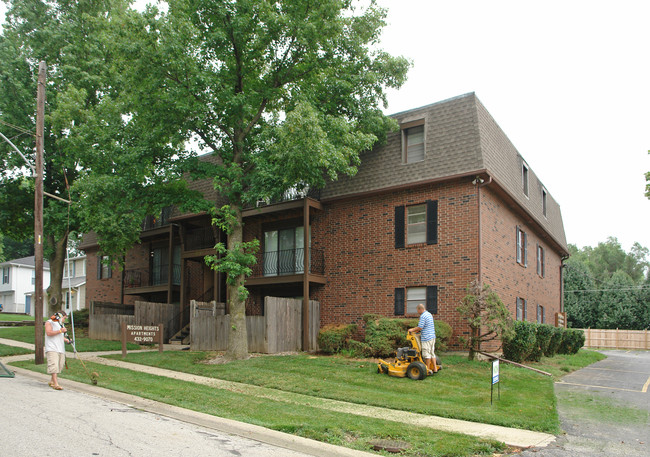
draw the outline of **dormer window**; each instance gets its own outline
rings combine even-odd
[[[546,189],[542,189],[542,208],[543,216],[547,217],[547,193]]]
[[[403,124],[402,127],[403,161],[406,163],[414,163],[423,161],[425,157],[425,150],[424,146],[425,142],[424,119]]]
[[[529,194],[529,168],[526,163],[522,163],[522,179],[523,191],[526,196],[530,195]]]

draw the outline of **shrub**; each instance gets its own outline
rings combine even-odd
[[[318,344],[321,351],[328,354],[332,354],[340,352],[344,348],[345,348],[352,335],[356,332],[357,326],[353,324],[330,324],[325,326],[319,331],[318,338]]]
[[[540,324],[537,328],[537,343],[542,354],[546,356],[550,345],[554,327],[548,324]]]
[[[557,354],[562,342],[564,335],[564,329],[559,327],[552,327],[551,336],[547,350],[545,352],[546,357],[552,357]]]
[[[565,329],[564,332],[564,336],[561,344],[559,348],[558,353],[563,354],[575,354],[583,347],[585,340],[585,336],[583,330],[573,329]]]
[[[508,339],[504,339],[503,344],[503,354],[506,359],[519,363],[525,361],[532,352],[536,343],[536,333],[533,324],[526,322],[518,321],[514,323],[514,336]]]
[[[407,345],[406,334],[408,327],[405,319],[393,319],[385,318],[375,315],[365,315],[364,320],[366,324],[365,331],[365,342],[370,346],[373,357],[387,357],[392,355],[398,347],[403,347]]]
[[[543,356],[543,352],[540,341],[539,335],[541,324],[531,323],[530,324],[535,334],[535,342],[531,351],[527,358],[524,360],[531,360],[529,361],[539,362]]]
[[[88,308],[76,311],[73,312],[74,324],[76,328],[88,328],[89,316],[89,310]],[[67,319],[67,323],[71,323],[71,319]]]
[[[394,355],[397,348],[408,346],[409,344],[406,339],[407,329],[417,326],[419,319],[388,318],[373,314],[366,314],[364,317],[366,334],[365,341],[370,348],[371,355],[377,357],[388,357]],[[436,334],[436,349],[440,351],[446,351],[449,339],[453,332],[451,326],[445,322],[434,319]]]
[[[364,342],[358,341],[350,338],[347,342],[347,351],[349,352],[348,357],[358,357],[365,358],[373,356],[373,351],[370,345]]]
[[[443,321],[435,320],[434,322],[435,326],[436,336],[436,351],[445,352],[448,348],[448,343],[453,333],[451,326],[447,323]]]

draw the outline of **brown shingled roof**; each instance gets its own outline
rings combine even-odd
[[[387,143],[361,155],[361,163],[354,177],[341,176],[337,182],[329,182],[321,194],[323,200],[330,200],[410,185],[487,172],[499,186],[567,252],[567,246],[560,208],[547,189],[547,216],[542,215],[542,183],[529,166],[529,198],[524,195],[521,183],[522,157],[517,150],[474,94],[470,93],[390,116],[400,124],[425,120],[425,148],[426,154],[424,162],[407,164],[402,161],[401,131],[388,133]]]

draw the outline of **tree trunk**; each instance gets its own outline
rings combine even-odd
[[[225,356],[230,359],[234,360],[239,359],[245,359],[249,357],[248,350],[245,305],[245,301],[240,299],[240,293],[239,288],[244,285],[245,281],[244,275],[239,275],[234,284],[228,284],[228,294],[230,321],[230,326],[228,346]],[[233,205],[236,215],[236,222],[228,238],[227,247],[230,252],[237,248],[241,250],[241,245],[243,238],[242,217],[241,208]]]
[[[62,299],[62,286],[63,272],[65,263],[68,235],[66,234],[60,240],[55,240],[53,236],[49,238],[50,245],[54,246],[54,250],[48,259],[50,267],[50,284],[47,289],[47,299],[49,316],[64,308],[64,303]]]

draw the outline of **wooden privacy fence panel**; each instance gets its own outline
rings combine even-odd
[[[265,297],[265,316],[246,316],[248,348],[250,352],[271,353],[302,351],[302,300],[271,297]],[[191,301],[190,345],[192,350],[223,351],[227,349],[230,324],[230,316],[219,314],[213,304]],[[316,343],[320,320],[319,302],[310,300],[310,347],[306,350],[314,350],[318,348]]]
[[[582,329],[585,335],[585,347],[600,348],[628,349],[637,350],[646,350],[650,349],[650,334],[647,330],[630,330],[608,329]]]
[[[174,304],[158,303],[137,301],[131,307],[133,311],[129,310],[129,305],[109,304],[99,304],[91,303],[91,310],[89,318],[89,338],[119,341],[121,337],[121,323],[143,325],[153,325],[164,324],[164,340],[167,340],[178,331],[178,324],[174,318],[177,314],[179,306]],[[122,309],[123,313],[118,314],[113,311]],[[104,312],[109,309],[109,313]]]

